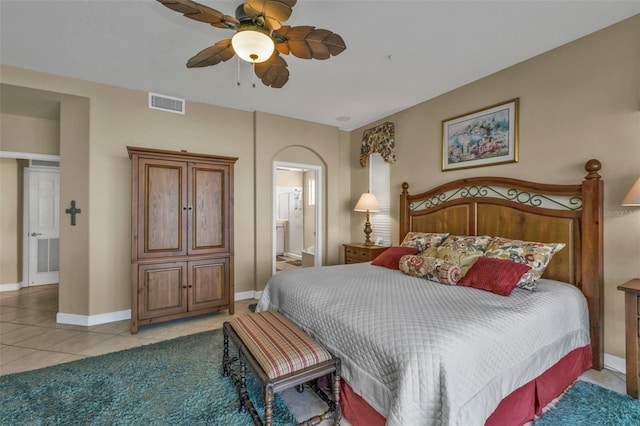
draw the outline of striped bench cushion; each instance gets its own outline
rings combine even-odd
[[[274,310],[246,315],[235,319],[229,322],[245,346],[251,353],[270,379],[276,379],[284,375],[304,369],[332,359],[331,354],[306,334],[292,322]]]

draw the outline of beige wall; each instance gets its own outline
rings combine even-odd
[[[1,194],[0,203],[0,284],[16,284],[20,282],[21,266],[18,262],[21,251],[19,244],[19,235],[16,231],[18,226],[22,219],[19,215],[18,206],[19,189],[18,182],[18,176],[21,171],[18,165],[18,161],[14,159],[0,158],[0,190]]]
[[[93,209],[90,203],[90,183],[93,178],[90,172],[89,144],[90,132],[90,99],[83,97],[67,97],[60,105],[60,157],[61,161],[60,174],[60,224],[59,228],[60,246],[59,291],[59,312],[66,314],[90,315],[92,306],[98,299],[93,297],[91,290],[95,283],[91,275],[91,255],[95,254],[98,244],[92,244],[90,237],[91,225],[96,223],[92,218]],[[71,200],[75,200],[76,206],[82,212],[76,216],[76,225],[71,227],[70,216],[63,211],[69,207]],[[101,241],[97,238],[94,242]]]
[[[290,187],[298,187],[302,188],[303,181],[302,179],[303,177],[302,172],[298,171],[286,170],[276,170],[276,180],[277,186]]]
[[[0,114],[0,151],[6,151],[54,155],[58,155],[60,150],[59,127],[59,121],[9,114]]]
[[[23,282],[23,224],[24,212],[23,208],[24,176],[24,170],[28,165],[28,160],[5,158],[0,158],[0,284],[17,285]]]
[[[337,177],[324,177],[336,188],[338,183],[337,170],[341,155],[348,151],[348,141],[336,128],[265,114],[257,114],[191,102],[187,102],[185,116],[148,109],[147,93],[10,67],[1,66],[3,84],[60,93],[61,209],[66,207],[73,198],[82,210],[76,227],[68,226],[68,216],[61,212],[60,312],[90,316],[130,309],[130,161],[127,156],[126,146],[139,146],[238,157],[235,169],[234,208],[235,238],[235,292],[244,292],[262,289],[270,275],[271,254],[270,220],[272,211],[271,186],[272,160],[276,154],[291,145],[302,146],[291,149],[285,161],[308,163],[310,149],[317,151]],[[337,223],[337,196],[332,196],[327,203],[327,211]],[[264,235],[257,235],[256,226],[269,226]],[[337,229],[331,231],[333,246],[338,246]],[[267,185],[261,196],[256,196],[256,187],[263,184]],[[327,256],[328,261],[337,262],[337,250],[333,248],[335,252]],[[257,265],[269,265],[258,276]],[[343,232],[348,233],[348,225],[342,225]],[[322,163],[316,158],[310,164]]]
[[[339,209],[348,195],[340,187],[341,176],[348,175],[348,171],[341,167],[349,162],[344,159],[348,152],[348,141],[337,128],[264,113],[256,113],[255,172],[256,226],[255,230],[256,270],[256,288],[262,291],[272,271],[272,259],[262,253],[271,253],[273,244],[273,206],[271,198],[273,183],[273,161],[281,161],[322,166],[323,230],[323,264],[335,264],[339,262],[339,246],[347,238],[349,217]]]
[[[623,294],[616,290],[616,286],[640,274],[640,209],[620,207],[622,198],[640,173],[640,112],[638,93],[640,78],[640,15],[487,77],[382,120],[395,122],[398,162],[391,167],[392,192],[400,195],[403,180],[410,184],[410,192],[416,193],[447,181],[478,175],[497,175],[551,183],[579,183],[585,175],[583,165],[590,157],[602,161],[602,174],[605,187],[605,352],[620,357],[624,356]],[[445,119],[516,97],[520,97],[520,159],[519,163],[447,172],[441,172],[441,122]],[[365,127],[351,134],[351,165],[352,203],[356,202],[357,195],[367,189],[367,172],[357,164],[360,140]],[[358,221],[352,220],[351,239],[362,237]],[[391,235],[398,239],[397,212]],[[398,211],[398,197],[393,197],[392,213]]]

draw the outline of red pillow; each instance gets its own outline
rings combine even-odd
[[[372,265],[381,266],[392,269],[399,270],[399,262],[401,257],[405,255],[414,255],[418,253],[419,249],[415,247],[391,247],[386,250],[375,258],[372,262]]]
[[[504,259],[484,257],[480,257],[471,267],[464,276],[457,284],[459,286],[466,286],[489,291],[502,296],[508,296],[516,286],[524,273],[532,268],[528,265]]]

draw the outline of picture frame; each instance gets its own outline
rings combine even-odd
[[[518,158],[518,121],[519,97],[507,101],[451,118],[442,121],[442,170],[447,171],[517,162]]]

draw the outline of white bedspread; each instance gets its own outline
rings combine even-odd
[[[397,271],[365,263],[361,264],[307,268],[279,273],[271,278],[260,299],[257,310],[277,310],[292,320],[342,360],[344,378],[358,394],[383,415],[390,426],[431,425],[482,425],[504,397],[539,375],[572,350],[589,344],[588,312],[585,299],[578,289],[570,285],[548,280],[540,280],[536,293],[516,288],[508,298],[472,288],[449,286],[405,275]]]

